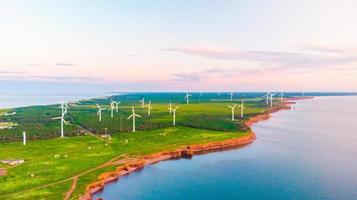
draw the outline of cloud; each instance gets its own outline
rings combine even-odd
[[[41,64],[28,64],[28,66],[36,66],[34,67],[40,66],[44,66]]]
[[[173,74],[173,79],[172,77],[171,81],[188,82],[196,82],[201,80],[199,79],[201,79],[199,75],[194,74],[190,73],[176,73],[178,74]]]
[[[0,71],[0,74],[3,75],[5,74],[10,75],[21,74],[25,74],[25,72],[19,72],[5,71]]]
[[[197,56],[213,59],[230,60],[243,60],[254,61],[260,63],[263,67],[288,68],[316,68],[325,67],[333,65],[347,64],[353,62],[357,62],[357,55],[355,54],[336,53],[341,51],[325,48],[314,48],[310,47],[310,49],[318,50],[323,53],[294,52],[264,51],[247,51],[231,49],[207,48],[175,47],[177,48],[171,48],[161,49],[164,51],[179,52],[192,55]],[[326,53],[326,51],[333,52],[338,54],[332,54]]]
[[[59,66],[75,66],[75,64],[67,63],[57,63],[54,65]]]
[[[142,57],[144,55],[138,54],[130,54],[127,56],[132,57]]]
[[[102,80],[94,77],[90,77],[72,76],[38,76],[34,75],[32,76],[28,76],[27,75],[28,79],[35,80],[43,81],[56,82],[88,82],[86,83],[93,82],[99,82]]]
[[[347,51],[347,50],[342,48],[332,47],[324,45],[311,44],[309,45],[305,45],[301,48],[302,50],[318,52],[323,53],[343,53]]]
[[[87,83],[98,83],[103,82],[103,80],[98,78],[92,77],[71,76],[50,76],[30,75],[29,74],[22,72],[12,72],[0,71],[0,80],[15,80],[34,81],[53,82],[74,83],[78,82]]]

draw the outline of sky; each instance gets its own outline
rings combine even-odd
[[[154,0],[130,0],[125,1],[115,0],[0,0],[0,90],[4,92],[84,92],[137,91],[336,91],[357,92],[357,84],[357,0],[251,0],[247,1],[227,0],[212,1],[208,0]]]

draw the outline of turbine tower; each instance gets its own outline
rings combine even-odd
[[[189,104],[189,97],[193,96],[187,92],[185,97],[183,98],[186,99],[186,104]]]
[[[172,111],[172,103],[170,102],[168,106],[170,106],[168,108],[171,115]]]
[[[172,108],[173,118],[173,126],[177,125],[176,124],[176,111],[179,107],[180,106],[176,106],[173,110]]]
[[[65,122],[64,117],[65,114],[62,109],[62,113],[61,117],[56,117],[51,119],[55,120],[60,119],[61,121],[61,138],[65,137],[64,136],[64,124],[68,125],[66,121]]]
[[[106,110],[103,108],[101,108],[97,103],[96,105],[98,109],[97,114],[99,123],[100,121],[101,123],[102,110]]]
[[[245,109],[244,105],[244,101],[242,98],[241,105],[237,106],[240,107],[240,113],[242,119],[244,116],[244,109]]]
[[[118,112],[118,107],[121,102],[122,101],[114,101],[115,107],[116,112]]]
[[[284,100],[284,95],[281,91],[280,96],[280,102],[283,102]]]
[[[141,108],[144,108],[145,104],[145,98],[141,98],[143,99],[138,102],[141,102]]]
[[[230,101],[233,101],[233,92],[231,92],[230,95]]]
[[[270,98],[269,96],[270,103],[270,107],[274,106],[273,105],[273,96],[276,94],[271,93],[269,94]]]
[[[237,105],[237,104],[232,105],[234,106],[228,105],[229,108],[231,108],[232,116],[231,115],[231,120],[234,121],[234,117],[235,109]]]
[[[26,145],[26,131],[23,131],[23,145]]]
[[[111,113],[111,118],[113,118],[113,113],[115,109],[115,103],[112,99],[110,102],[110,106],[108,107],[108,111],[112,112]]]
[[[151,114],[152,107],[151,104],[151,99],[148,104],[144,106],[147,107],[148,111],[148,116],[152,115]]]
[[[131,117],[133,119],[132,132],[135,132],[136,131],[135,126],[136,126],[135,121],[136,117],[142,117],[140,115],[136,114],[135,115],[135,110],[133,105],[132,107],[132,115],[130,115],[127,119],[129,120]]]
[[[269,92],[266,92],[266,94],[262,96],[265,98],[266,98],[266,102],[267,106],[269,103],[270,93]]]

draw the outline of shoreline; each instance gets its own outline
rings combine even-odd
[[[172,151],[166,151],[143,156],[135,161],[128,162],[121,166],[117,167],[115,171],[107,172],[103,173],[98,176],[96,180],[86,186],[85,193],[84,195],[80,197],[80,200],[92,200],[93,195],[101,191],[103,191],[106,184],[118,181],[120,177],[127,175],[135,171],[142,169],[147,165],[157,163],[161,161],[168,160],[186,158],[190,158],[195,155],[203,154],[213,152],[231,149],[242,147],[251,143],[256,139],[256,135],[252,130],[249,130],[248,135],[243,137],[230,139],[218,142],[213,142],[205,144],[187,145]],[[287,99],[280,105],[276,107],[273,107],[264,112],[245,121],[245,125],[250,129],[252,125],[261,121],[267,120],[271,118],[271,114],[277,112],[281,110],[287,110],[291,109],[291,104],[295,104],[296,100],[310,99],[314,97],[306,97],[302,98],[291,98]]]

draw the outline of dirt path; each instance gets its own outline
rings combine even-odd
[[[130,158],[126,157],[126,154],[124,154],[119,156],[118,156],[110,160],[102,165],[99,166],[88,170],[72,177],[73,178],[73,182],[70,189],[69,190],[65,195],[65,196],[64,200],[69,200],[76,188],[78,179],[79,177],[89,173],[96,170],[109,166],[113,165],[115,165],[113,166],[123,164],[131,160],[135,160],[135,158]],[[119,160],[118,160],[119,158],[123,158]],[[119,161],[116,161],[117,160]]]
[[[78,177],[79,176],[74,176],[73,178],[73,182],[70,189],[66,194],[64,200],[68,200],[71,196],[73,192],[76,188]]]

